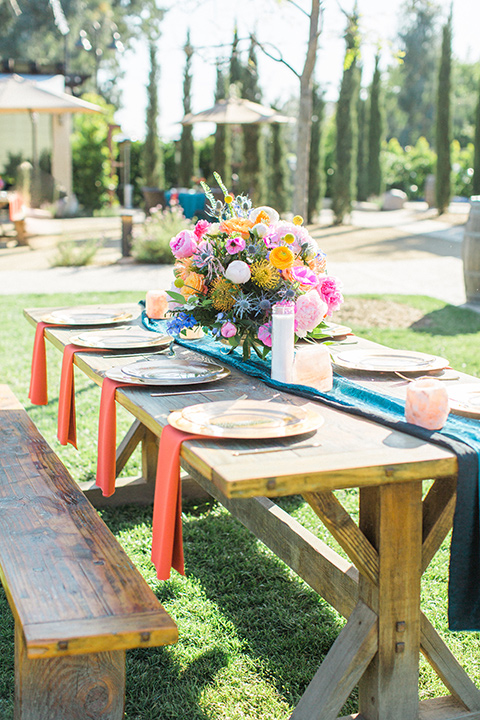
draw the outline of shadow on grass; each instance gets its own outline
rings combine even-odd
[[[444,336],[453,336],[465,334],[475,334],[480,332],[480,314],[475,311],[468,308],[449,305],[445,305],[444,307],[433,311],[427,314],[417,321],[412,324],[409,329],[419,333]]]
[[[230,515],[209,513],[190,515],[184,519],[183,532],[187,576],[200,583],[203,593],[235,627],[236,635],[241,642],[242,652],[250,658],[258,674],[291,706],[296,705],[339,632],[342,624],[335,612],[312,590],[301,581],[277,558],[270,553],[255,537]],[[124,507],[125,512],[134,513],[130,520],[115,515],[115,511],[104,511],[103,517],[113,530],[127,530],[137,522],[150,522],[151,508],[140,520],[141,509]],[[184,683],[170,677],[177,690],[168,687],[168,694],[175,692],[179,703],[183,705],[183,693],[188,690]],[[171,586],[166,582],[157,594],[161,602],[166,603],[171,599]],[[211,658],[203,658],[206,664],[212,663],[211,676],[215,674],[220,658],[214,653]],[[355,712],[355,691],[344,708],[344,713]],[[193,708],[181,718],[195,720],[200,717]],[[288,498],[290,508],[301,503],[301,497]],[[164,680],[160,677],[159,697],[163,695]]]

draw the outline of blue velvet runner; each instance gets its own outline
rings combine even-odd
[[[475,420],[450,414],[445,426],[439,431],[432,431],[407,423],[404,418],[405,406],[404,401],[362,386],[351,379],[335,376],[332,392],[322,393],[310,387],[277,382],[270,378],[270,361],[257,358],[244,361],[239,349],[231,350],[208,335],[200,340],[187,340],[177,337],[176,342],[180,345],[204,354],[253,377],[259,378],[268,386],[306,398],[317,400],[331,407],[374,421],[445,447],[457,455],[458,467],[457,497],[452,536],[449,575],[449,629],[454,630],[480,630],[480,519],[479,488],[480,424]],[[148,319],[144,311],[142,321],[147,329],[166,332],[165,322]]]

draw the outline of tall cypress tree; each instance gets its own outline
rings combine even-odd
[[[336,148],[336,165],[333,185],[332,202],[335,224],[341,224],[346,216],[351,210],[352,202],[356,194],[356,170],[358,131],[357,124],[357,109],[358,87],[359,83],[357,61],[359,49],[358,12],[356,4],[351,15],[347,15],[347,27],[345,35],[346,49],[344,68],[336,114],[336,127],[337,131]]]
[[[368,157],[367,172],[368,176],[367,181],[368,195],[379,196],[382,191],[381,149],[384,127],[381,100],[381,77],[379,67],[379,54],[377,53],[375,60],[375,68],[370,93],[370,105],[368,135]]]
[[[190,186],[195,170],[195,151],[193,137],[193,129],[192,125],[183,125],[180,140],[180,157],[179,180],[181,186],[186,187]],[[186,59],[183,88],[184,93],[183,98],[184,115],[191,112],[191,91],[192,79],[191,68],[193,52],[193,48],[190,42],[190,31],[188,31],[186,41],[184,48]]]
[[[277,123],[272,123],[269,127],[271,135],[271,144],[268,164],[270,169],[270,173],[268,191],[268,203],[280,213],[291,210],[291,199],[290,174],[287,159],[287,150],[285,138],[284,125]]]
[[[368,197],[368,173],[367,169],[368,161],[368,135],[367,131],[368,123],[368,114],[367,101],[361,97],[361,92],[358,97],[357,113],[358,123],[357,165],[356,197],[358,201],[366,201]]]
[[[214,170],[220,174],[225,184],[230,186],[232,172],[231,167],[231,130],[228,125],[217,124],[215,133],[214,156]],[[226,78],[221,69],[219,61],[217,64],[217,79],[215,99],[216,102],[226,97]]]
[[[257,206],[266,203],[267,185],[265,151],[265,139],[262,126],[258,124],[243,125],[243,136],[244,146],[241,184]],[[261,101],[261,90],[259,85],[257,61],[255,51],[255,45],[253,37],[250,46],[247,65],[243,69],[243,98],[255,102]]]
[[[478,100],[476,108],[475,121],[474,148],[474,171],[472,183],[472,195],[480,195],[480,85],[479,83],[478,96]]]
[[[147,131],[143,149],[143,170],[146,186],[153,187],[163,188],[164,184],[164,173],[162,152],[158,136],[158,85],[159,69],[155,41],[151,40],[149,45],[150,70],[147,91],[148,101],[146,115],[146,123]]]
[[[312,114],[311,137],[309,164],[308,200],[307,213],[307,222],[311,223],[321,206],[321,200],[323,193],[324,183],[323,174],[322,139],[322,130],[325,102],[322,94],[317,83],[315,83],[312,92]]]
[[[443,29],[442,38],[442,46],[438,80],[436,128],[436,146],[437,156],[435,190],[436,202],[439,214],[443,213],[448,207],[451,195],[451,157],[450,153],[451,135],[451,120],[450,105],[451,83],[451,53],[452,31],[452,19],[451,14]]]
[[[244,69],[241,60],[238,47],[238,29],[235,24],[232,45],[232,50],[230,60],[230,71],[229,84],[234,85],[239,96],[242,96],[243,83],[244,79]]]

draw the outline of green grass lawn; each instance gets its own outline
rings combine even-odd
[[[184,508],[185,578],[173,572],[170,581],[158,582],[149,559],[152,508],[127,507],[102,511],[102,515],[179,627],[180,639],[176,646],[127,652],[127,720],[281,720],[288,717],[345,621],[220,506],[213,502]],[[76,373],[79,450],[61,447],[56,440],[57,397],[61,354],[47,345],[49,406],[32,408],[27,398],[34,330],[22,317],[22,308],[139,300],[140,293],[79,294],[2,296],[1,381],[9,384],[77,481],[93,478],[95,470],[99,389],[82,374]],[[445,355],[455,367],[480,377],[480,315],[424,297],[399,297],[389,298],[421,309],[428,321],[416,328],[380,330],[354,326],[353,330],[371,339],[394,347],[420,350]],[[446,617],[449,544],[447,540],[423,577],[423,605],[428,616],[475,682],[480,685],[479,637],[477,633],[448,633]],[[13,720],[13,623],[3,593],[0,597],[0,720]],[[314,533],[331,543],[328,533],[300,497],[283,498],[281,505]],[[426,662],[421,665],[420,692],[422,699],[448,693]],[[357,491],[338,492],[339,500],[354,513],[357,505]],[[119,434],[126,430],[132,419],[119,407]],[[344,714],[356,711],[355,692],[344,707]],[[137,461],[133,458],[126,472],[136,470]]]

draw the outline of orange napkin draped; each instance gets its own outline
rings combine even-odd
[[[107,497],[112,495],[115,491],[116,467],[116,416],[115,393],[118,388],[128,386],[128,383],[113,380],[105,377],[102,384],[99,417],[97,462],[96,485],[101,488],[103,495]]]
[[[83,349],[73,344],[65,345],[63,356],[60,382],[57,432],[57,436],[59,441],[62,445],[71,444],[77,449],[76,430],[75,395],[73,357],[75,352],[100,352],[100,349]]]
[[[37,325],[35,334],[32,358],[30,387],[28,396],[33,405],[44,405],[48,404],[47,380],[47,370],[44,331],[46,327],[51,327],[54,325],[40,321]]]
[[[153,530],[151,560],[157,571],[157,579],[164,580],[169,578],[172,567],[184,576],[184,562],[182,532],[182,495],[180,477],[180,455],[181,445],[185,440],[194,439],[200,439],[199,435],[185,433],[171,426],[167,425],[163,430],[160,440],[157,468],[153,515]]]

